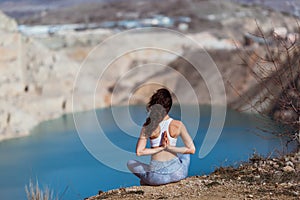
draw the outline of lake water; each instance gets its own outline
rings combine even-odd
[[[0,200],[19,199],[25,199],[26,196],[24,186],[28,183],[31,178],[34,182],[38,178],[39,184],[42,188],[47,186],[53,190],[56,195],[62,199],[82,199],[89,196],[94,195],[100,190],[104,191],[115,188],[138,185],[139,181],[134,175],[116,170],[104,165],[93,157],[86,149],[82,143],[76,131],[72,115],[66,115],[61,118],[45,122],[36,127],[31,135],[27,137],[5,141],[0,143]],[[198,155],[200,147],[209,125],[210,117],[210,106],[200,106],[201,120],[192,117],[186,118],[184,122],[190,132],[196,131],[194,140],[197,151],[191,158],[191,162],[189,175],[201,175],[210,173],[218,166],[238,165],[242,161],[246,161],[254,151],[267,156],[270,152],[283,151],[282,141],[270,135],[261,133],[256,127],[264,125],[263,121],[254,116],[238,113],[234,111],[228,110],[225,125],[221,135],[216,145],[210,153],[204,159],[199,159]],[[109,108],[97,110],[97,115],[100,121],[104,122],[104,132],[111,142],[121,148],[131,152],[135,151],[136,138],[128,135],[122,132],[115,123]],[[146,115],[144,106],[131,106],[130,112],[135,122],[140,125],[144,122]],[[172,118],[180,118],[180,109],[176,105],[171,111]],[[117,114],[125,111],[126,107],[118,107],[115,111]],[[103,154],[110,156],[114,152],[104,151]],[[126,162],[119,160],[119,165],[126,166]],[[111,160],[118,162],[118,158],[111,156]],[[83,117],[90,112],[84,112],[80,114]],[[196,106],[186,106],[193,110]],[[196,120],[198,128],[193,125]],[[139,130],[136,130],[136,135],[139,136]],[[96,142],[101,146],[101,141]]]

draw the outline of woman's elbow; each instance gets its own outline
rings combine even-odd
[[[143,152],[141,151],[136,151],[136,155],[138,156],[142,156],[143,154]]]
[[[191,154],[195,154],[196,149],[195,148],[195,147],[191,149]]]
[[[191,147],[191,149],[190,147],[186,153],[190,154],[194,154],[196,150],[195,151],[195,147]]]

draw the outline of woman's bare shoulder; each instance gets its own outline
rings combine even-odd
[[[180,134],[181,130],[181,128],[183,125],[183,123],[181,121],[177,120],[172,120],[170,124],[169,131],[170,129],[170,133],[172,137],[176,137]]]
[[[171,126],[175,126],[175,127],[179,128],[184,124],[179,120],[177,120],[173,119],[170,124]]]

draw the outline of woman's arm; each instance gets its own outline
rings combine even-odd
[[[144,127],[141,131],[140,136],[137,143],[136,150],[136,155],[139,156],[150,155],[155,154],[163,150],[165,150],[166,147],[162,147],[161,145],[161,147],[153,148],[146,148],[147,140],[147,139],[144,133]]]
[[[166,147],[165,151],[166,150],[173,153],[191,154],[194,154],[195,152],[195,147],[193,141],[188,132],[185,126],[182,122],[180,122],[179,130],[180,129],[179,137],[180,135],[185,145],[186,146],[182,147],[171,146],[168,144],[168,140],[166,143],[167,143]]]

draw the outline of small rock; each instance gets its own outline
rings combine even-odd
[[[283,173],[280,171],[275,171],[274,174],[274,176],[280,178],[281,177]]]
[[[297,33],[289,33],[287,36],[288,41],[292,43],[295,43],[299,38],[299,34]]]
[[[294,166],[293,162],[289,161],[288,160],[285,164],[286,166],[290,166],[290,167],[294,168]]]
[[[260,179],[260,175],[258,175],[254,176],[255,181],[256,180],[259,180]]]
[[[300,163],[296,163],[296,165],[295,169],[298,171],[300,171]]]
[[[298,78],[297,85],[296,86],[299,92],[300,90],[300,78]]]
[[[292,191],[292,194],[295,196],[299,196],[300,194],[298,191]]]
[[[248,198],[253,198],[254,197],[251,193],[250,195],[249,193]]]
[[[99,190],[98,193],[98,195],[103,194],[101,193],[105,193],[101,190]]]
[[[287,157],[284,157],[285,162],[289,161],[289,157],[285,156]]]
[[[274,164],[273,166],[276,170],[277,168],[278,170],[279,166],[278,164]]]
[[[285,172],[295,172],[295,169],[293,167],[289,166],[286,166],[281,169]]]
[[[268,163],[266,164],[273,165],[274,163],[274,162],[270,160],[266,162]]]
[[[280,183],[280,186],[285,187],[287,186],[287,183],[283,182],[285,183]]]
[[[287,37],[288,31],[286,27],[275,27],[273,31],[273,35],[276,37],[284,39]]]
[[[291,157],[291,162],[296,163],[297,161],[295,157]]]

